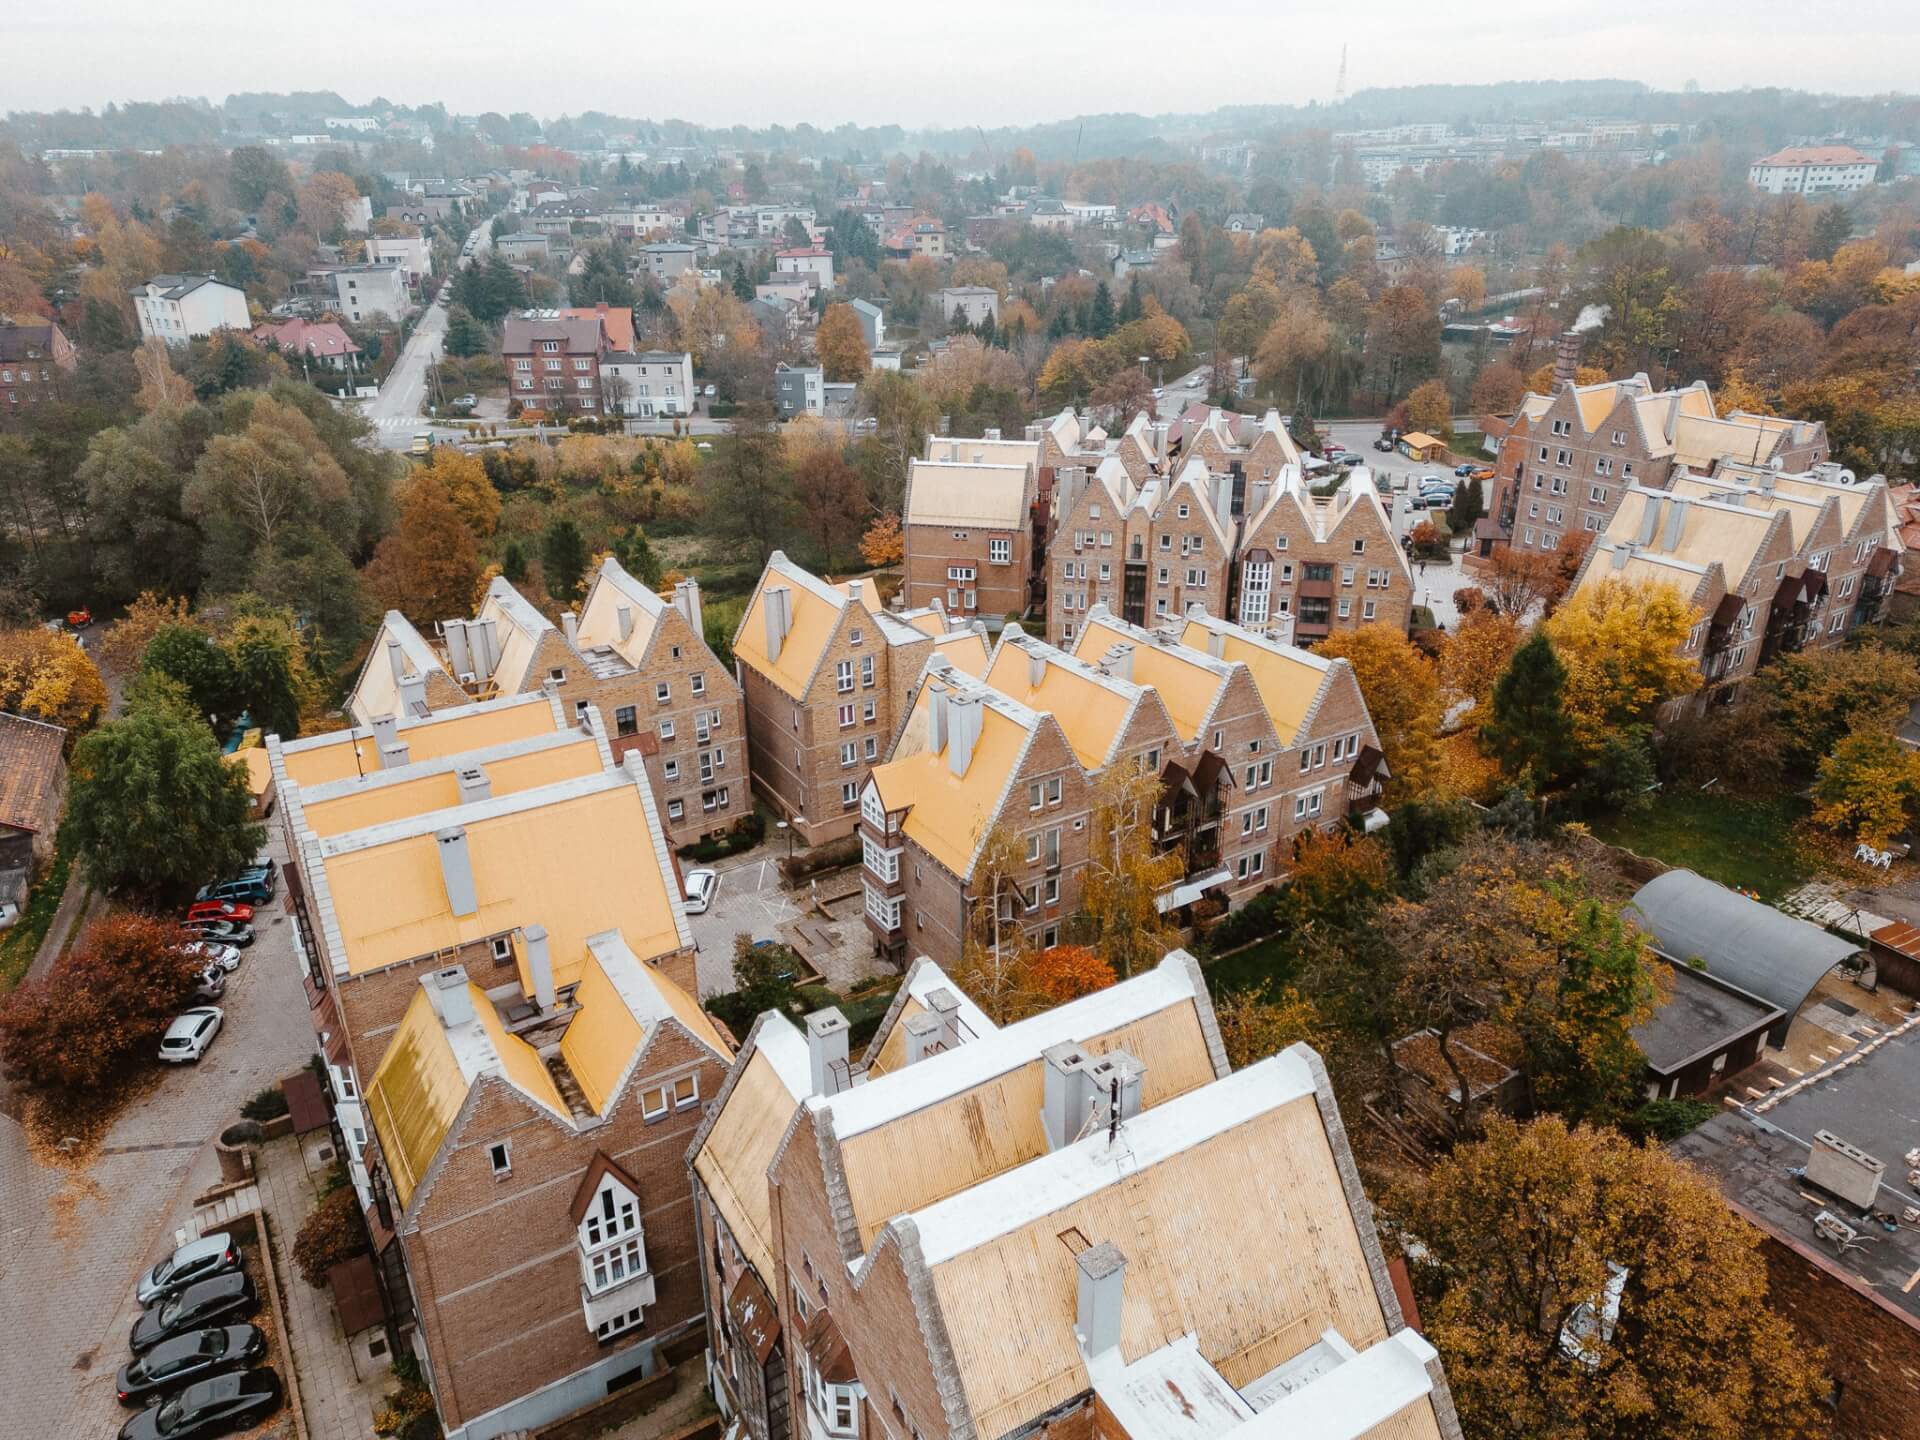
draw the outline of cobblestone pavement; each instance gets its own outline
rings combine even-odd
[[[188,1220],[192,1198],[218,1178],[209,1141],[234,1120],[245,1098],[303,1065],[315,1046],[284,909],[277,903],[262,914],[258,940],[228,985],[223,1031],[201,1063],[169,1073],[119,1116],[90,1166],[74,1175],[35,1162],[19,1124],[0,1115],[0,1336],[0,1393],[7,1401],[0,1433],[28,1437],[112,1435],[126,1417],[112,1395],[111,1376],[126,1357],[126,1336],[136,1313],[132,1287],[142,1269],[173,1247],[172,1231]]]
[[[785,854],[784,845],[767,844],[709,867],[720,875],[720,888],[709,912],[688,917],[698,947],[697,972],[702,997],[734,989],[732,957],[736,934],[749,933],[757,939],[781,939],[783,926],[799,918],[801,912],[781,886],[776,861]]]

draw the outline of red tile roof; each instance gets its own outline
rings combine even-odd
[[[1849,146],[1810,146],[1806,147],[1788,147],[1762,158],[1754,163],[1764,166],[1834,165],[1856,165],[1873,163],[1870,157]]]
[[[0,712],[0,825],[36,833],[50,826],[56,817],[51,813],[64,769],[63,746],[68,732],[60,726]]]
[[[254,329],[252,338],[261,343],[274,342],[282,352],[303,353],[319,357],[361,353],[359,348],[336,322],[311,322],[297,317],[279,324],[262,324]]]

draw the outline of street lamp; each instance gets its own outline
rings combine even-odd
[[[1146,355],[1140,355],[1138,359],[1143,377],[1147,375],[1151,357]]]

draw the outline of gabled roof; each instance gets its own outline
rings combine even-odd
[[[1032,472],[1026,464],[984,464],[916,460],[911,463],[908,483],[906,523],[910,525],[1016,530],[1026,523],[1032,488]]]
[[[0,825],[36,833],[50,826],[57,817],[51,809],[65,769],[63,748],[68,732],[61,726],[0,711]]]
[[[1135,681],[1155,688],[1180,738],[1190,745],[1199,739],[1233,673],[1233,663],[1216,659],[1206,652],[1172,640],[1167,634],[1139,628],[1113,615],[1102,605],[1095,605],[1076,638],[1074,653],[1084,660],[1094,661],[1118,643],[1133,646],[1132,664]]]
[[[603,303],[592,307],[571,307],[560,310],[560,315],[570,320],[598,320],[603,328],[607,341],[613,350],[623,352],[634,351],[636,340],[631,308],[625,306],[611,307]]]
[[[1246,665],[1283,745],[1292,745],[1341,667],[1351,668],[1344,659],[1330,659],[1202,613],[1190,612],[1181,635],[1182,643],[1224,660]]]
[[[569,1206],[569,1216],[577,1227],[583,1220],[588,1206],[600,1186],[602,1180],[610,1176],[637,1198],[643,1193],[639,1183],[624,1169],[601,1150],[596,1150]]]
[[[1016,624],[1007,625],[984,680],[996,690],[1033,711],[1053,715],[1083,769],[1095,773],[1111,763],[1137,712],[1151,702],[1148,687],[1098,670],[1099,657],[1080,657],[1024,634]]]
[[[774,1237],[767,1180],[768,1169],[794,1114],[810,1087],[810,1063],[805,1036],[782,1015],[769,1011],[756,1020],[690,1152],[689,1161],[696,1176],[712,1196],[751,1265],[771,1284],[781,1283],[774,1259]]]
[[[610,555],[604,557],[582,605],[576,630],[577,646],[582,652],[605,646],[630,665],[639,666],[659,621],[672,606],[624,569],[618,560]],[[621,610],[625,609],[631,629],[623,638],[621,634]]]
[[[500,657],[491,677],[498,689],[506,693],[525,691],[541,640],[555,628],[504,576],[495,576],[475,617],[480,621],[494,620],[498,626]]]
[[[826,647],[837,630],[847,605],[854,602],[846,589],[835,587],[788,560],[782,551],[774,551],[747,606],[733,640],[734,655],[790,696],[798,700],[805,697]],[[766,606],[768,590],[783,586],[790,596],[791,622],[775,659],[769,653]]]
[[[1633,578],[1642,563],[1667,567],[1676,573],[1659,577],[1693,597],[1694,593],[1679,575],[1703,575],[1718,566],[1729,589],[1738,589],[1777,535],[1784,534],[1790,547],[1791,524],[1786,513],[1630,486],[1622,494],[1620,502],[1595,549],[1607,551],[1607,559],[1594,558],[1585,563],[1578,590],[1611,578]],[[1632,552],[1628,561],[1616,564],[1613,556],[1623,549]]]
[[[396,734],[407,742],[413,764],[571,728],[557,700],[539,691],[437,711],[425,717],[399,716]],[[284,742],[269,736],[269,751],[276,756],[276,777],[305,786],[375,773],[382,768],[378,742],[371,728],[358,726]]]
[[[1786,147],[1753,162],[1755,166],[1787,167],[1813,165],[1818,166],[1855,166],[1873,164],[1872,159],[1853,147],[1840,145]]]

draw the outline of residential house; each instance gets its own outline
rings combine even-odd
[[[803,415],[818,416],[824,414],[824,372],[822,366],[796,366],[783,363],[776,366],[774,381],[775,402],[778,415],[783,420]]]
[[[608,348],[615,351],[631,352],[637,347],[631,307],[623,306],[610,306],[604,301],[594,306],[562,308],[557,312],[561,318],[569,320],[599,320]]]
[[[1282,627],[1305,645],[1334,632],[1377,622],[1405,632],[1411,622],[1415,579],[1405,554],[1395,540],[1391,519],[1367,470],[1352,470],[1331,496],[1315,495],[1295,470],[1287,468],[1260,507],[1247,519],[1234,563],[1238,566],[1232,617],[1252,630]]]
[[[1749,169],[1749,183],[1765,193],[1811,195],[1851,193],[1866,189],[1874,183],[1877,167],[1875,160],[1848,145],[1791,146],[1755,160]]]
[[[690,352],[614,351],[601,356],[600,373],[607,414],[652,419],[692,415],[697,395]]]
[[[431,244],[425,237],[417,235],[373,236],[366,241],[366,258],[370,264],[397,266],[402,270],[410,286],[418,287],[422,280],[433,275]]]
[[[184,345],[191,339],[209,336],[222,329],[248,331],[252,324],[243,290],[209,276],[189,276],[167,274],[155,276],[131,291],[142,338],[159,338],[171,345]]]
[[[1019,616],[1045,597],[1045,511],[1036,516],[1040,480],[1033,463],[994,463],[970,459],[964,461],[916,460],[910,463],[904,503],[905,557],[904,598],[908,608],[943,602],[948,613],[962,618]]]
[[[990,320],[998,325],[1000,305],[1000,293],[992,286],[961,286],[943,288],[938,295],[943,322],[951,326],[957,317],[976,329],[984,322]]]
[[[922,256],[938,260],[946,258],[948,253],[945,223],[937,218],[918,216],[907,223],[885,232],[881,238],[881,249],[887,258],[906,259]]]
[[[58,399],[64,374],[77,368],[77,352],[58,324],[51,321],[23,324],[10,320],[0,320],[0,417],[18,414],[21,407]]]
[[[833,252],[819,246],[778,250],[775,255],[775,272],[782,275],[792,274],[808,277],[814,289],[821,292],[830,291],[834,284]]]
[[[289,742],[267,739],[289,851],[288,902],[351,1184],[365,1208],[386,1300],[432,1391],[441,1427],[456,1440],[482,1440],[548,1425],[661,1368],[697,1339],[704,1320],[684,1157],[705,1097],[716,1093],[732,1057],[730,1044],[699,1008],[679,877],[638,756],[615,764],[595,711],[572,724],[556,696],[526,695]]]
[[[814,278],[806,272],[785,272],[772,274],[764,281],[757,282],[754,287],[756,299],[778,302],[790,307],[796,315],[811,312],[814,297],[817,292]]]
[[[1256,234],[1263,230],[1266,224],[1264,215],[1254,212],[1232,212],[1226,218],[1223,228],[1230,233],[1241,234]]]
[[[357,372],[360,368],[362,351],[336,322],[310,322],[299,317],[285,321],[264,323],[251,332],[256,343],[273,346],[283,355],[305,367],[317,367],[339,371]]]
[[[512,313],[505,319],[502,351],[509,378],[511,400],[523,408],[552,413],[576,412],[596,415],[601,412],[600,360],[610,347],[605,327],[596,313],[569,317],[556,309]]]
[[[698,252],[693,244],[685,242],[661,241],[637,247],[633,252],[637,275],[652,277],[662,288],[671,287],[685,271],[696,268]]]
[[[1588,386],[1574,385],[1581,337],[1568,331],[1557,352],[1553,395],[1528,394],[1501,440],[1488,512],[1502,540],[1517,549],[1537,553],[1559,549],[1569,532],[1601,533],[1630,484],[1661,490],[1678,466],[1709,475],[1724,462],[1799,471],[1826,462],[1829,447],[1823,423],[1741,413],[1720,417],[1705,382],[1655,393],[1645,375]]]
[[[325,288],[326,303],[346,320],[358,324],[398,323],[416,308],[410,294],[407,274],[403,267],[386,264],[361,264],[331,267],[312,273]]]
[[[23,907],[36,866],[49,864],[66,788],[65,743],[69,732],[59,725],[0,711],[0,901]]]
[[[607,228],[620,237],[630,240],[644,240],[679,232],[682,228],[681,217],[651,202],[640,200],[609,201],[603,208],[602,219]]]
[[[849,1055],[845,1017],[823,1009],[799,1027],[773,1013],[756,1023],[690,1153],[707,1299],[713,1396],[742,1438],[1027,1435],[1039,1440],[1252,1440],[1268,1436],[1438,1440],[1461,1433],[1438,1357],[1406,1320],[1322,1063],[1304,1044],[1231,1074],[1197,962],[1177,950],[1151,971],[1016,1023],[996,1026],[929,960],[917,960],[862,1060]]]
[[[497,237],[493,242],[492,249],[508,262],[543,262],[548,259],[550,251],[550,236],[532,231],[522,231]]]
[[[836,586],[814,576],[775,551],[749,602],[733,641],[737,675],[746,706],[749,758],[754,789],[811,845],[850,834],[857,824],[860,786],[882,753],[905,710],[912,688],[930,654],[945,654],[954,665],[976,672],[985,669],[987,649],[982,633],[953,625],[941,610],[931,606],[898,614],[886,612],[870,582],[855,579]]]
[[[859,322],[865,346],[870,354],[885,345],[885,319],[881,306],[864,299],[854,299],[849,304]]]
[[[676,845],[722,833],[751,812],[745,748],[746,717],[739,687],[707,645],[698,581],[677,582],[671,600],[661,598],[607,556],[596,571],[578,615],[569,610],[556,628],[502,578],[496,578],[473,619],[450,618],[436,626],[438,644],[429,643],[397,612],[389,612],[347,702],[355,723],[368,726],[384,715],[423,716],[492,696],[546,692],[558,697],[575,717],[594,707],[604,717],[613,754],[620,761],[637,749],[644,758],[656,804]]]
[[[597,206],[576,200],[541,203],[527,213],[527,225],[536,232],[549,235],[560,234],[574,234],[598,228],[599,216]]]
[[[753,300],[746,302],[748,312],[765,337],[769,349],[780,351],[798,342],[811,315],[810,309],[790,299],[757,295]],[[804,400],[804,385],[794,398]]]
[[[1134,272],[1152,269],[1157,260],[1157,253],[1151,249],[1123,248],[1111,258],[1110,267],[1112,280],[1117,283],[1127,281]]]

